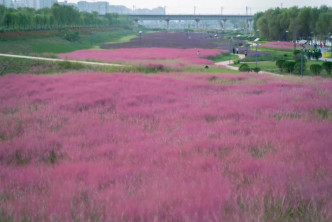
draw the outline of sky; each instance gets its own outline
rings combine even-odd
[[[220,14],[221,12],[224,14],[246,14],[246,5],[251,9],[247,12],[253,14],[259,11],[264,11],[270,8],[281,7],[286,8],[294,6],[302,7],[305,6],[318,7],[321,5],[326,5],[332,8],[332,0],[101,0],[104,1],[108,1],[112,5],[124,5],[132,10],[133,6],[136,8],[149,8],[149,9],[161,6],[162,7],[166,7],[166,14],[193,14],[195,9],[195,14]],[[80,0],[67,0],[67,2],[75,3]],[[84,0],[90,2],[99,1],[97,0]],[[63,1],[65,0],[58,0]]]

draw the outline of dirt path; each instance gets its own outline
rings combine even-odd
[[[0,57],[20,58],[27,59],[45,61],[63,62],[79,63],[82,64],[92,65],[109,66],[125,66],[125,65],[109,63],[95,62],[84,61],[76,60],[59,59],[53,58],[38,57],[28,56],[19,55],[5,54],[1,54],[0,52]]]

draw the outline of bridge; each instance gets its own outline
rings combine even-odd
[[[204,15],[188,14],[184,15],[178,14],[153,15],[136,14],[128,15],[130,17],[134,20],[136,26],[138,25],[138,21],[150,21],[154,20],[165,21],[167,26],[167,29],[169,29],[169,22],[172,20],[176,20],[180,21],[191,20],[196,22],[196,29],[200,28],[199,27],[199,22],[202,20],[212,20],[219,21],[222,29],[224,30],[226,26],[225,25],[227,21],[228,20],[233,18],[236,19],[242,19],[246,20],[246,29],[248,30],[252,29],[252,25],[253,17],[252,15],[221,15],[223,14],[216,15],[218,14],[212,15]]]

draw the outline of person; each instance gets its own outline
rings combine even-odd
[[[198,58],[200,55],[200,51],[198,50],[196,54],[197,54]]]
[[[239,54],[239,48],[236,48],[236,54]]]
[[[233,54],[235,54],[235,48],[233,48]]]
[[[321,42],[320,44],[320,48],[323,48],[323,44]]]
[[[247,50],[245,50],[245,57],[247,57]]]

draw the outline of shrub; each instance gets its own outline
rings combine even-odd
[[[319,75],[322,70],[322,66],[318,64],[312,64],[310,67],[311,72],[315,74],[315,75]]]
[[[80,36],[79,37],[79,32],[77,31],[65,29],[60,31],[58,32],[60,32],[60,36],[65,39],[72,42],[77,41],[79,40]]]
[[[325,62],[322,64],[322,68],[329,74],[331,74],[332,68],[332,62]]]
[[[239,71],[244,72],[249,72],[250,70],[250,69],[249,65],[244,63],[245,64],[241,64],[239,68]]]
[[[256,68],[252,68],[251,70],[257,73],[260,72],[261,68],[259,67],[254,67]]]
[[[292,73],[294,69],[296,63],[293,61],[285,61],[283,64],[283,69],[285,69],[288,73]]]
[[[235,60],[234,59],[233,64],[240,64],[240,60]]]
[[[280,70],[282,73],[283,69],[283,65],[285,61],[284,59],[280,59],[276,61],[276,65]]]

